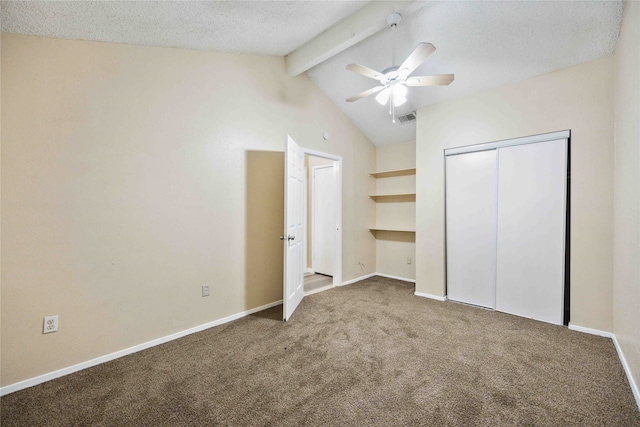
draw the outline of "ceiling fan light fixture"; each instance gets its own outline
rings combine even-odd
[[[407,101],[406,94],[407,96],[407,88],[404,84],[396,83],[391,86],[392,97],[391,97],[394,107],[397,107],[403,104]]]
[[[401,97],[405,98],[407,94],[407,87],[403,84],[395,84],[393,87],[393,93],[394,97]]]
[[[393,98],[393,103],[395,107],[397,107],[402,105],[407,102],[407,98],[403,96],[398,96],[394,95]]]
[[[391,94],[391,90],[389,88],[385,88],[377,94],[375,98],[378,103],[382,105],[386,105],[388,101]]]

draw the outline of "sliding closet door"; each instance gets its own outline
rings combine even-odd
[[[446,156],[446,225],[447,259],[447,297],[452,300],[491,308],[495,308],[496,227],[497,170],[496,159],[496,150]]]
[[[503,148],[498,149],[498,212],[496,310],[557,324],[563,324],[565,224],[567,141],[563,139]]]

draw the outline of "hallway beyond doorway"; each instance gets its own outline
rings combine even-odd
[[[324,290],[329,289],[333,284],[333,277],[321,274],[309,273],[304,275],[304,290],[305,294],[314,293]]]

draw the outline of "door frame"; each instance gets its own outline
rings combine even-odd
[[[341,156],[334,155],[302,147],[301,148],[303,155],[307,155],[324,158],[334,161],[334,172],[336,175],[336,216],[335,220],[336,228],[334,259],[334,273],[332,286],[342,286],[342,199],[343,191],[342,187],[343,179],[343,160]],[[305,230],[308,230],[307,215],[304,216],[305,224]],[[304,174],[306,180],[308,174]],[[304,188],[308,188],[308,184]],[[304,267],[306,271],[306,265]]]

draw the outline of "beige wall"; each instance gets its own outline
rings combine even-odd
[[[614,180],[614,247],[613,330],[637,385],[640,385],[640,175],[640,86],[639,82],[640,70],[640,2],[626,2],[621,31],[617,45],[615,60],[615,157]]]
[[[417,136],[417,199],[416,274],[417,278],[416,291],[439,296],[445,293],[444,206],[444,166],[443,149],[569,129],[571,133],[571,322],[574,325],[612,332],[613,219],[613,56],[602,59],[513,84],[486,91],[466,98],[424,108],[418,111]]]
[[[283,148],[288,133],[302,146],[344,157],[343,195],[343,281],[375,271],[375,241],[366,228],[376,212],[366,197],[371,187],[367,173],[375,167],[375,148],[304,75],[291,80],[285,73],[283,58],[64,40],[2,34],[2,294],[2,386],[7,385],[282,299],[282,220]],[[42,335],[43,315],[60,315],[60,331]],[[201,285],[209,284],[212,296],[201,298]],[[332,134],[328,142],[321,138],[323,130]],[[367,265],[363,272],[357,264],[359,258]]]
[[[415,234],[377,231],[376,236],[376,272],[409,279],[415,279]],[[415,162],[416,144],[414,140],[406,142],[377,147],[376,154],[376,171],[381,171],[414,168]],[[415,202],[376,202],[376,225],[382,227],[415,229]],[[415,192],[416,184],[415,175],[375,179],[376,194],[410,193]],[[411,258],[411,264],[407,264],[407,258]]]

